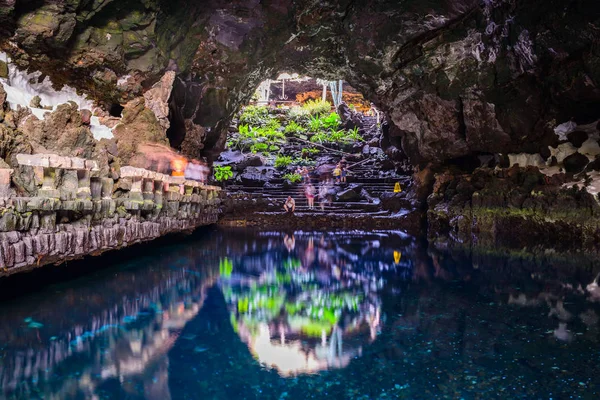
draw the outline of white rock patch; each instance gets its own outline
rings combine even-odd
[[[29,108],[36,117],[43,120],[46,113],[51,112],[51,110],[30,107],[31,100],[36,96],[40,97],[42,106],[52,107],[54,111],[58,105],[72,101],[76,103],[80,109],[84,109],[93,110],[94,106],[93,102],[85,97],[78,95],[75,89],[65,85],[60,91],[56,91],[52,86],[51,80],[47,76],[42,82],[38,82],[42,72],[36,72],[31,74],[18,70],[14,65],[10,63],[10,59],[6,53],[0,52],[0,59],[8,64],[9,74],[8,79],[0,78],[0,82],[7,94],[7,101],[12,110],[16,110],[18,106]],[[112,128],[102,125],[97,117],[92,117],[91,122],[90,129],[95,139],[98,140],[102,138],[113,138]]]

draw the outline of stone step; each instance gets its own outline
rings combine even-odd
[[[387,211],[364,212],[351,213],[345,212],[343,213],[325,210],[326,211],[322,211],[317,206],[312,210],[300,210],[296,209],[295,215],[299,216],[306,215],[317,214],[321,214],[338,215],[343,218],[344,215],[352,215],[357,214],[373,216],[387,216],[391,214]],[[257,212],[254,214],[261,215],[285,215],[287,212]]]

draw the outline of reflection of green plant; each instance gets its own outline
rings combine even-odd
[[[276,167],[286,167],[292,163],[293,161],[292,157],[290,156],[288,156],[278,155],[275,160],[274,165]]]
[[[233,177],[233,173],[231,169],[231,166],[223,166],[215,165],[214,168],[214,172],[215,180],[219,182],[225,181]]]
[[[302,268],[302,261],[296,258],[289,258],[284,262],[283,266],[286,270]]]
[[[300,174],[296,173],[288,173],[283,176],[283,179],[287,180],[294,184],[299,182],[302,180],[302,176]]]
[[[223,277],[229,278],[230,277],[233,270],[233,265],[232,261],[227,258],[221,258],[219,262],[219,267],[220,275]]]

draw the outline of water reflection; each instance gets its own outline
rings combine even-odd
[[[182,247],[158,260],[146,258],[128,265],[128,269],[107,272],[51,289],[29,298],[3,304],[0,310],[0,341],[4,344],[0,349],[0,386],[4,395],[10,398],[47,398],[54,399],[77,398],[98,398],[98,387],[112,380],[127,382],[134,377],[147,389],[148,399],[169,399],[168,378],[168,354],[186,323],[195,317],[202,306],[207,288],[213,284],[218,274],[210,269],[199,270],[194,273],[186,269],[187,264],[203,257],[204,252]],[[125,392],[135,390],[125,383],[122,388]]]
[[[594,259],[510,258],[475,254],[469,251],[428,249],[417,239],[394,232],[262,232],[233,230],[218,231],[161,249],[146,248],[138,258],[86,278],[48,287],[45,291],[0,304],[0,399],[173,399],[196,398],[222,399],[389,398],[563,398],[596,398],[599,394],[600,296],[598,267]]]
[[[221,276],[220,285],[229,307],[233,327],[250,350],[263,365],[277,369],[283,377],[301,373],[312,373],[331,368],[344,368],[354,358],[361,355],[363,347],[375,340],[381,323],[381,301],[379,293],[385,283],[380,272],[394,270],[399,266],[389,249],[381,249],[379,237],[353,234],[332,236],[323,234],[300,233],[292,234],[265,233],[271,243],[270,250],[255,256],[245,256],[221,262],[231,267]],[[276,246],[278,239],[282,245]]]

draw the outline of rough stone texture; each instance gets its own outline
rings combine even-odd
[[[36,116],[28,116],[24,121],[19,124],[18,129],[24,136],[24,140],[31,144],[34,152],[41,153],[55,152],[61,155],[70,156],[78,156],[89,158],[92,156],[96,142],[88,127],[84,126],[81,115],[76,104],[72,103],[60,104],[55,111],[47,114],[45,119],[40,121]]]
[[[125,165],[137,154],[139,145],[146,143],[155,143],[168,145],[168,143],[164,128],[151,110],[145,107],[145,102],[144,98],[137,98],[127,103],[124,108],[121,123],[114,128],[113,133],[117,141],[118,151],[118,156]]]
[[[163,130],[164,135],[170,126],[169,118],[169,101],[176,76],[175,71],[168,71],[153,88],[144,93],[145,107],[153,112]]]
[[[583,190],[557,186],[564,182],[564,173],[546,177],[536,167],[522,168],[514,167],[509,169],[496,171],[486,168],[477,169],[472,175],[453,173],[449,171],[437,175],[433,193],[428,197],[428,234],[431,240],[443,244],[448,242],[471,243],[486,247],[503,246],[514,249],[531,248],[542,245],[562,251],[595,247],[600,239],[600,206],[597,197]]]
[[[0,277],[48,264],[100,253],[156,238],[173,232],[190,231],[201,225],[217,223],[220,201],[218,188],[168,176],[139,168],[123,167],[120,172],[121,178],[116,182],[110,177],[98,177],[101,172],[96,161],[50,155],[17,155],[18,168],[12,181],[29,182],[28,197],[18,197],[9,189],[12,170],[1,169],[4,183],[0,182],[3,196],[0,201]],[[143,179],[152,190],[141,193]],[[135,191],[137,181],[139,192]],[[96,176],[90,178],[90,172]]]
[[[168,70],[177,72],[170,101],[170,126],[167,133],[172,145],[189,153],[214,157],[223,148],[230,118],[251,95],[260,81],[283,71],[305,73],[316,77],[345,79],[391,117],[404,150],[413,163],[438,163],[480,152],[537,152],[555,139],[553,127],[564,122],[588,123],[598,118],[600,67],[597,29],[600,13],[595,0],[572,2],[536,0],[496,1],[469,0],[381,2],[376,0],[328,2],[277,0],[269,2],[245,1],[201,3],[184,0],[165,2],[136,0],[92,2],[59,0],[34,2],[13,1],[2,11],[2,36],[15,45],[3,45],[19,65],[42,71],[52,77],[57,85],[67,83],[82,89],[103,104],[122,103],[141,95]],[[162,130],[165,126],[163,95],[158,119]]]

